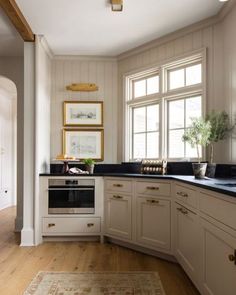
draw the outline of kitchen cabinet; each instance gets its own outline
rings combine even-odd
[[[197,213],[188,209],[182,205],[175,202],[174,218],[175,230],[174,229],[175,237],[174,239],[175,243],[175,255],[178,261],[184,269],[189,276],[195,283],[197,286],[199,283],[200,266],[201,257],[200,244],[199,217]]]
[[[137,232],[137,242],[147,246],[161,248],[169,250],[170,249],[171,233],[171,204],[170,200],[166,200],[161,198],[138,196],[136,199],[136,210]]]
[[[203,279],[202,277],[203,294],[210,295],[235,295],[236,289],[236,238],[209,222],[202,218],[201,219],[201,226],[203,241],[202,245],[203,247],[203,256],[204,266],[202,271]]]
[[[131,229],[132,221],[132,197],[127,195],[115,193],[107,193],[105,197],[105,227],[106,233],[111,234],[109,235],[120,237],[131,241],[132,235]]]

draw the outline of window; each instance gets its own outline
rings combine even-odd
[[[132,159],[153,158],[159,158],[159,105],[157,104],[150,105],[141,107],[134,107],[133,110],[133,133],[132,131],[133,136]]]
[[[168,138],[168,158],[196,158],[197,156],[196,151],[187,143],[182,141],[182,137],[186,129],[190,126],[191,122],[191,118],[200,117],[202,113],[201,111],[202,109],[202,100],[201,96],[196,96],[194,97],[190,97],[182,99],[168,101],[168,112],[167,116],[168,120],[168,132],[167,130]]]
[[[159,92],[159,75],[155,74],[157,75],[151,76],[150,76],[144,79],[134,80],[133,83],[133,99],[149,95],[154,94]]]
[[[168,72],[168,90],[172,90],[201,83],[202,79],[202,68],[201,63],[182,68],[178,69],[170,70]]]
[[[191,125],[191,118],[202,116],[203,103],[204,99],[204,87],[202,74],[204,61],[202,52],[191,57],[180,60],[174,61],[169,64],[164,64],[154,69],[126,77],[127,96],[126,97],[126,131],[125,152],[126,156],[125,160],[154,159],[168,158],[170,160],[176,160],[186,158],[195,159],[197,156],[195,150],[188,144],[182,141],[182,137],[185,131]]]

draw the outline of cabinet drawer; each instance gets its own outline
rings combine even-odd
[[[115,191],[131,193],[132,191],[132,182],[129,180],[112,179],[108,179],[107,178],[105,187],[107,191]]]
[[[200,210],[204,213],[219,221],[228,226],[236,230],[236,213],[235,215],[236,209],[236,204],[231,202],[226,201],[216,197],[214,197],[205,193],[200,193]]]
[[[176,199],[195,208],[197,207],[197,198],[196,191],[184,186],[180,185],[176,185],[175,188],[175,195]]]
[[[56,218],[50,218],[43,218],[43,233],[51,234],[72,234],[87,233],[85,234],[94,233],[99,233],[101,229],[100,220],[100,218],[83,218],[79,217],[67,218],[60,217]]]
[[[159,195],[166,196],[170,196],[170,194],[171,188],[170,183],[154,182],[137,182],[136,185],[136,190],[137,194],[148,195],[154,196]]]

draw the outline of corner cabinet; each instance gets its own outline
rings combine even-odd
[[[105,235],[112,238],[120,239],[127,242],[154,250],[166,252],[170,255],[171,245],[171,186],[170,182],[160,181],[145,181],[133,179],[117,178],[111,178],[107,177],[105,180]]]

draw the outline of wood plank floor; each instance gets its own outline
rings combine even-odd
[[[83,272],[90,271],[158,271],[166,293],[166,295],[197,295],[199,294],[181,268],[176,264],[159,259],[131,250],[111,244],[100,244],[96,242],[48,242],[36,247],[19,247],[19,234],[14,233],[14,226],[15,208],[11,207],[0,211],[0,294],[7,295],[21,295],[35,275],[40,271],[79,271]]]

